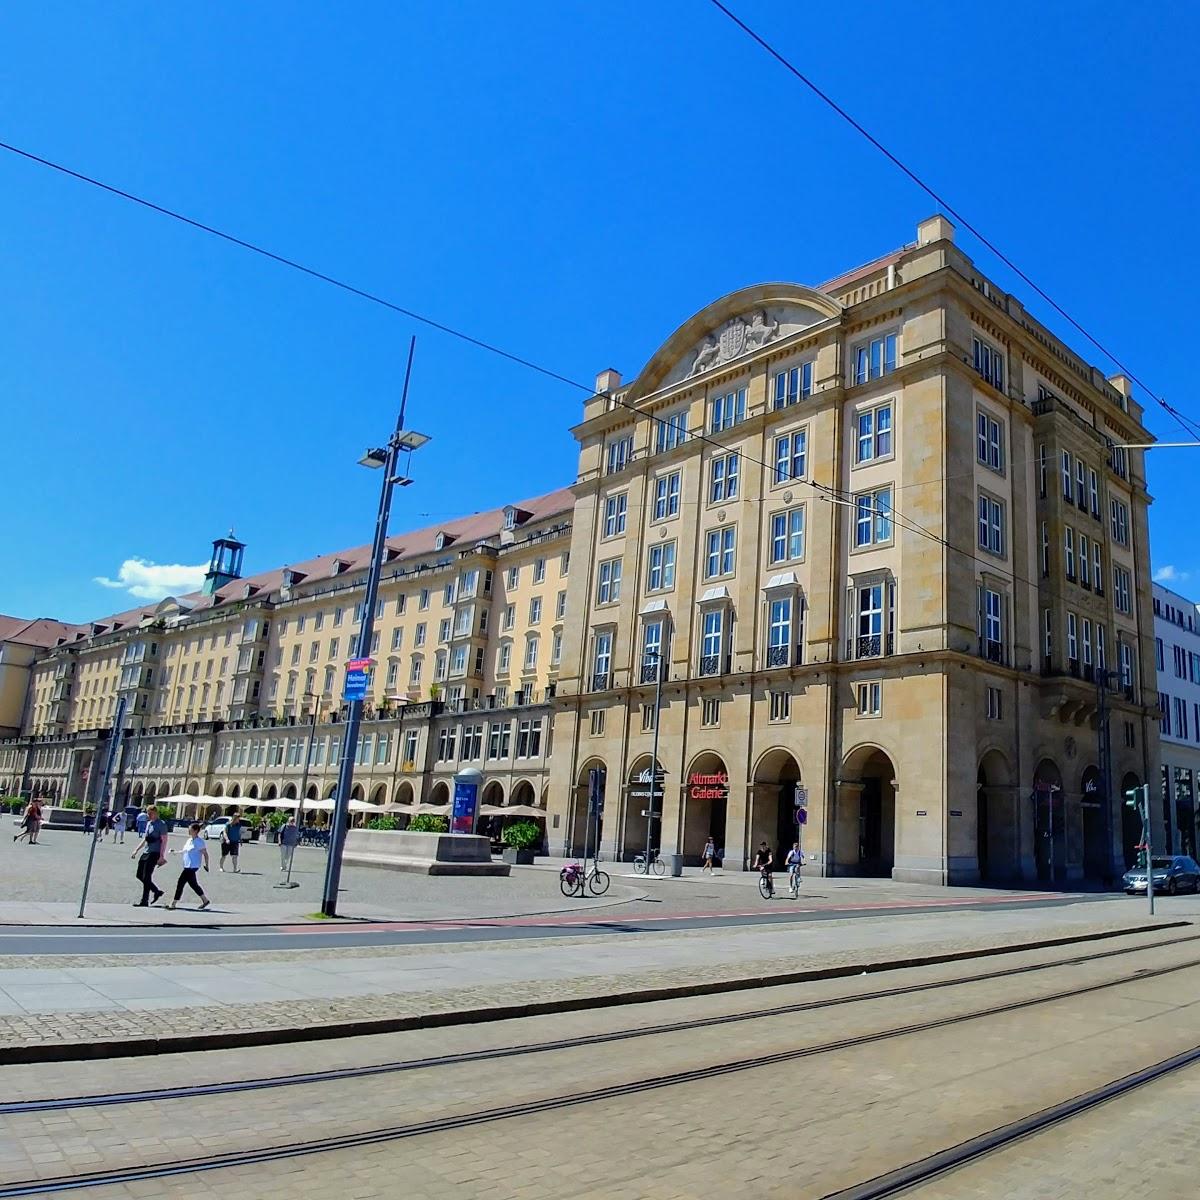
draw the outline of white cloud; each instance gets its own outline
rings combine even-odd
[[[106,588],[126,590],[131,595],[140,599],[157,600],[170,595],[179,595],[196,591],[203,581],[209,565],[158,564],[139,558],[129,558],[120,565],[116,580],[98,576],[93,581]]]
[[[1159,568],[1154,572],[1153,577],[1154,581],[1162,583],[1181,582],[1189,578],[1189,572],[1179,571],[1174,565],[1168,564]]]

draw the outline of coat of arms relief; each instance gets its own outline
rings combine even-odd
[[[733,318],[712,334],[708,335],[698,350],[689,373],[689,377],[695,376],[758,348],[775,339],[780,334],[780,325],[763,309],[754,313],[748,318],[741,316]]]

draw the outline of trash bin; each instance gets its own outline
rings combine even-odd
[[[666,856],[669,867],[669,873],[671,877],[681,877],[684,863],[683,855],[679,854],[669,854]]]

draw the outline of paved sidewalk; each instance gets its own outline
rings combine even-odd
[[[0,1045],[17,1046],[62,1041],[123,1039],[203,1031],[282,1028],[566,999],[736,978],[772,978],[782,973],[1029,942],[1146,925],[1145,911],[1107,902],[1048,909],[941,912],[778,926],[742,927],[657,935],[569,937],[496,944],[257,952],[187,956],[123,955],[116,966],[45,956],[25,960],[26,966],[0,969]],[[1185,909],[1166,910],[1158,920],[1180,919]]]

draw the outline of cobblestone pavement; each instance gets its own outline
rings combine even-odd
[[[1196,1044],[1200,1035],[1199,968],[1138,981],[1025,1009],[791,1061],[519,1117],[306,1158],[71,1193],[90,1196],[295,1197],[560,1197],[564,1189],[589,1198],[705,1198],[747,1193],[777,1198],[817,1197],[909,1162]],[[1049,972],[844,1006],[504,1060],[503,1064],[463,1064],[273,1091],[267,1104],[257,1092],[152,1103],[125,1109],[78,1109],[5,1119],[0,1166],[6,1180],[52,1177],[102,1166],[179,1159],[465,1113],[739,1059],[760,1060],[773,1053],[1116,978],[1197,955],[1162,949]],[[594,1029],[599,1013],[529,1021],[522,1041]],[[654,1006],[656,1018],[727,1011],[727,997]],[[309,1068],[308,1047],[278,1050],[276,1070]],[[406,1037],[413,1053],[428,1053],[432,1030]],[[187,1071],[185,1060],[163,1062],[162,1082]],[[443,1031],[444,1048],[457,1047],[456,1031]],[[944,1195],[1011,1195],[1002,1190]]]
[[[1008,1200],[1106,1200],[1117,1197],[1161,1198],[1195,1196],[1200,1188],[1197,1182],[1197,1147],[1200,1142],[1200,1067],[1189,1068],[1127,1095],[913,1190],[912,1196],[921,1200],[992,1200],[1000,1194]]]
[[[31,956],[25,965],[0,968],[0,1044],[14,1046],[66,1041],[118,1040],[223,1029],[269,1029],[344,1022],[375,1016],[405,1016],[627,992],[637,989],[773,975],[922,954],[949,953],[1120,929],[1121,906],[1105,903],[1053,910],[1053,925],[1047,912],[1008,910],[973,913],[940,913],[791,925],[717,929],[690,936],[673,933],[495,943],[470,947],[405,947],[401,953],[304,951],[210,956],[206,963],[179,956],[123,956],[114,964],[98,966],[94,958],[64,962],[60,956]]]

